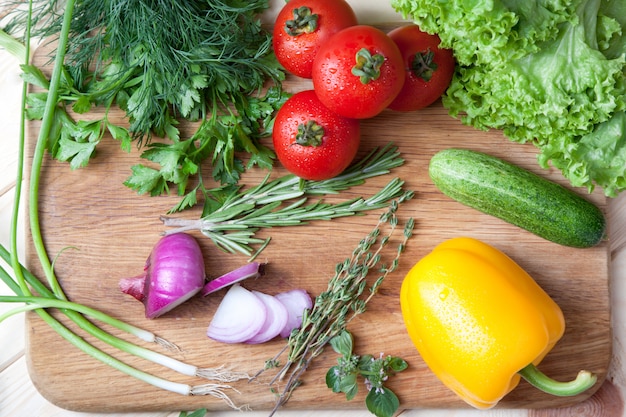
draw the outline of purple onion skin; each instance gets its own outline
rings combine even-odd
[[[155,318],[167,312],[197,294],[203,287],[205,280],[205,265],[201,249],[195,238],[185,233],[176,233],[162,237],[154,247],[147,261],[145,270],[146,276],[144,287],[144,303],[146,317],[150,319]]]

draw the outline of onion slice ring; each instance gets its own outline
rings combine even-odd
[[[265,304],[253,293],[237,284],[235,284],[228,291],[220,303],[207,329],[207,336],[212,339],[220,342],[229,343],[239,343],[244,342],[256,335],[262,328],[265,323],[267,314]]]
[[[202,297],[246,279],[259,277],[264,274],[265,263],[251,262],[212,280],[205,284],[202,290]]]
[[[258,333],[246,341],[246,343],[253,344],[257,344],[266,342],[278,336],[283,329],[287,324],[289,316],[288,311],[284,304],[275,297],[258,291],[251,291],[265,304],[267,313],[265,323]]]
[[[284,338],[288,337],[294,329],[298,328],[301,326],[304,313],[304,310],[312,308],[312,300],[309,294],[304,289],[295,289],[274,295],[278,300],[284,304],[287,309],[289,316],[288,320],[282,331],[280,332],[280,336]]]

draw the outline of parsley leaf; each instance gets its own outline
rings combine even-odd
[[[270,88],[263,97],[255,97],[245,101],[247,107],[240,107],[243,115],[233,113],[202,121],[193,136],[185,140],[174,140],[168,143],[158,142],[151,142],[142,153],[141,157],[159,165],[148,174],[145,166],[132,170],[132,174],[124,184],[142,194],[147,193],[153,196],[169,193],[169,185],[177,186],[177,193],[184,198],[169,211],[170,213],[192,207],[198,202],[198,193],[206,195],[207,189],[199,172],[203,162],[210,158],[212,165],[211,178],[221,185],[236,184],[244,170],[255,165],[267,169],[272,167],[275,154],[270,148],[261,144],[261,139],[270,135],[271,120],[275,112],[287,97],[286,93],[282,93],[276,88]],[[190,176],[198,175],[199,184],[188,190]],[[247,165],[235,155],[240,152],[245,152],[249,157]]]
[[[167,192],[168,188],[166,182],[159,171],[141,164],[132,166],[132,175],[123,183],[128,187],[135,190],[140,194],[150,193],[151,196],[157,196]]]
[[[107,131],[127,153],[135,141],[139,148],[147,147],[140,156],[154,165],[142,164],[131,168],[131,175],[124,183],[141,194],[162,195],[174,186],[182,199],[172,210],[178,211],[196,204],[200,194],[207,194],[199,169],[206,159],[211,165],[211,177],[219,186],[237,183],[243,170],[255,166],[270,169],[275,159],[273,151],[261,143],[261,139],[270,135],[274,113],[288,95],[279,88],[285,75],[271,49],[271,32],[262,27],[258,15],[270,6],[268,0],[233,1],[223,0],[210,1],[192,0],[181,2],[152,2],[149,7],[137,0],[107,0],[100,2],[77,1],[70,31],[69,45],[59,91],[59,105],[49,149],[54,158],[70,162],[72,168],[86,166]],[[60,30],[62,15],[55,13],[59,0],[52,0],[35,8],[33,17],[38,37],[52,37]],[[44,91],[50,86],[41,70],[25,65],[23,78]],[[29,118],[40,119],[47,94],[37,92],[29,96]],[[110,124],[106,116],[115,105],[125,112],[128,127]],[[182,121],[199,122],[199,129],[188,138],[181,138],[179,126]],[[85,118],[77,121],[70,117],[67,108]],[[95,107],[105,117],[90,115]],[[189,188],[192,176],[198,177],[198,183]],[[257,95],[269,85],[275,85],[263,95]],[[242,152],[248,155],[246,164],[240,157]]]

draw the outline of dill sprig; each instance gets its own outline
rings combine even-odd
[[[91,104],[110,106],[115,103],[125,110],[130,121],[130,130],[135,138],[141,140],[153,134],[174,139],[178,136],[177,115],[192,120],[206,116],[217,117],[217,111],[234,103],[240,105],[248,95],[262,88],[267,79],[282,80],[284,75],[271,50],[271,34],[260,26],[259,14],[269,6],[267,0],[253,0],[245,2],[193,0],[170,1],[160,0],[113,0],[91,1],[76,1],[65,62],[66,74],[69,89],[63,98],[74,103],[74,110],[81,113],[89,109]],[[42,23],[38,32],[39,36],[56,36],[61,27],[62,15],[56,11],[63,4],[58,0],[41,3],[35,10],[35,20]],[[13,29],[20,26],[17,17],[7,27]]]
[[[258,230],[265,228],[302,225],[314,220],[330,220],[335,218],[355,215],[367,211],[387,207],[389,201],[402,195],[404,182],[398,178],[393,179],[371,197],[367,198],[360,197],[333,204],[324,202],[316,198],[315,202],[309,203],[311,197],[323,194],[336,194],[351,187],[361,184],[368,178],[386,174],[404,162],[397,148],[390,143],[381,148],[376,148],[349,168],[341,176],[321,181],[304,180],[291,174],[269,181],[269,173],[259,185],[242,192],[238,189],[232,190],[225,196],[217,196],[221,203],[199,219],[186,219],[161,216],[164,226],[175,227],[165,233],[167,234],[191,230],[199,230],[219,247],[227,252],[257,256],[269,242],[269,238],[264,240],[255,237]],[[253,255],[253,245],[261,245]]]
[[[268,369],[280,367],[279,358],[288,350],[287,359],[270,382],[271,386],[287,378],[283,391],[277,394],[277,400],[270,416],[288,401],[293,392],[301,383],[301,377],[313,360],[320,355],[333,338],[345,331],[348,324],[353,318],[366,311],[366,306],[377,292],[386,277],[398,267],[400,256],[404,250],[408,240],[413,234],[414,220],[410,217],[404,227],[404,237],[398,245],[396,255],[387,266],[383,261],[383,251],[400,222],[396,214],[399,204],[413,197],[413,192],[407,191],[400,197],[389,204],[388,210],[381,215],[377,224],[367,236],[361,240],[349,258],[336,265],[335,274],[329,281],[327,290],[318,295],[311,310],[305,311],[301,327],[292,332],[285,347],[273,358],[267,361],[265,367],[256,376]],[[369,288],[369,294],[363,295],[368,285],[367,279],[376,269],[380,274]],[[389,227],[388,233],[383,235],[382,230],[386,223]]]
[[[48,149],[54,158],[70,163],[72,169],[86,166],[107,133],[117,141],[123,150],[149,145],[142,155],[153,166],[135,165],[125,185],[141,194],[159,195],[168,194],[172,185],[183,198],[171,211],[180,211],[197,204],[197,195],[206,192],[199,167],[210,160],[212,179],[220,185],[235,185],[247,166],[272,167],[276,154],[260,140],[271,135],[273,115],[289,94],[280,88],[285,76],[271,49],[271,32],[261,26],[260,15],[268,6],[268,0],[233,1],[227,0],[107,0],[95,1],[77,0],[75,5],[54,114]],[[39,37],[57,38],[61,27],[63,0],[35,1],[33,19]],[[41,89],[28,96],[28,118],[42,119],[50,84],[40,69],[32,65],[23,65],[24,79]],[[15,33],[26,26],[27,17],[17,7],[7,19],[6,33]],[[199,122],[197,130],[186,139],[179,128],[184,121]],[[119,125],[109,114],[118,108],[125,112],[126,120]],[[249,156],[246,167],[239,153]],[[189,180],[192,175],[198,177],[197,186]],[[153,136],[166,140],[152,141]]]

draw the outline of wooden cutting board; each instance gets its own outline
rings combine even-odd
[[[463,125],[438,104],[414,113],[383,112],[379,117],[362,121],[362,156],[372,148],[394,142],[407,162],[387,176],[371,179],[367,183],[327,200],[334,202],[361,196],[368,197],[394,177],[401,177],[416,194],[414,199],[399,208],[401,222],[412,216],[416,222],[415,234],[401,259],[399,269],[389,276],[365,313],[349,324],[356,341],[355,353],[398,355],[409,362],[409,368],[391,379],[388,386],[398,394],[402,408],[468,407],[435,378],[419,357],[407,335],[401,317],[398,298],[400,284],[408,269],[442,240],[462,235],[476,237],[503,250],[527,270],[563,309],[567,327],[566,334],[540,365],[542,370],[556,379],[569,380],[582,368],[595,372],[601,382],[606,376],[611,354],[608,242],[590,249],[574,249],[551,243],[504,222],[464,206],[442,195],[428,179],[428,161],[435,152],[452,146],[488,152],[567,185],[558,171],[539,169],[534,146],[510,143],[499,131],[483,132]],[[45,159],[40,197],[41,223],[49,256],[56,257],[55,270],[71,300],[96,308],[173,341],[184,350],[178,358],[201,367],[224,366],[254,374],[285,345],[281,339],[260,345],[225,345],[206,338],[205,331],[225,290],[204,298],[196,298],[156,320],[145,320],[142,304],[118,291],[118,279],[139,274],[151,249],[165,228],[158,218],[177,202],[177,196],[157,197],[140,196],[121,184],[129,175],[131,166],[141,162],[138,149],[126,154],[107,136],[87,168],[71,171],[67,164]],[[164,392],[128,377],[75,349],[33,314],[27,316],[27,358],[32,381],[46,398],[60,407],[87,412],[174,411],[204,407],[212,410],[229,409],[223,401],[210,397],[188,397]],[[266,231],[259,236],[273,238],[259,260],[268,262],[266,276],[242,285],[272,294],[295,288],[305,288],[313,297],[325,289],[337,263],[343,261],[376,223],[381,210],[360,216]],[[336,363],[337,356],[330,348],[312,364],[286,407],[293,409],[364,409],[365,388],[349,403],[342,394],[333,394],[325,385],[324,376],[328,368]],[[568,406],[589,397],[598,386],[575,398],[561,398],[544,394],[523,382],[497,406],[504,408],[538,408]],[[270,410],[275,400],[266,383],[273,374],[268,372],[255,383],[235,383],[232,398],[239,405],[248,404],[253,410]],[[201,243],[209,277],[216,277],[247,262],[244,256],[224,254],[198,233],[193,233]],[[174,373],[103,347],[117,357],[148,372],[194,385],[202,380],[176,377]],[[256,185],[267,172],[256,170],[245,175],[241,184],[248,187]],[[31,242],[27,242],[27,263],[34,273],[41,274]],[[308,81],[292,78],[284,85],[293,92],[311,87]],[[599,190],[590,195],[580,188],[579,192],[605,209],[606,200]],[[29,154],[33,149],[39,125],[34,122],[29,125]],[[39,50],[34,63],[46,63],[46,49]],[[108,117],[121,123],[124,115],[117,110]],[[177,216],[196,219],[199,211],[188,211]],[[277,166],[272,175],[277,176],[287,173]]]

